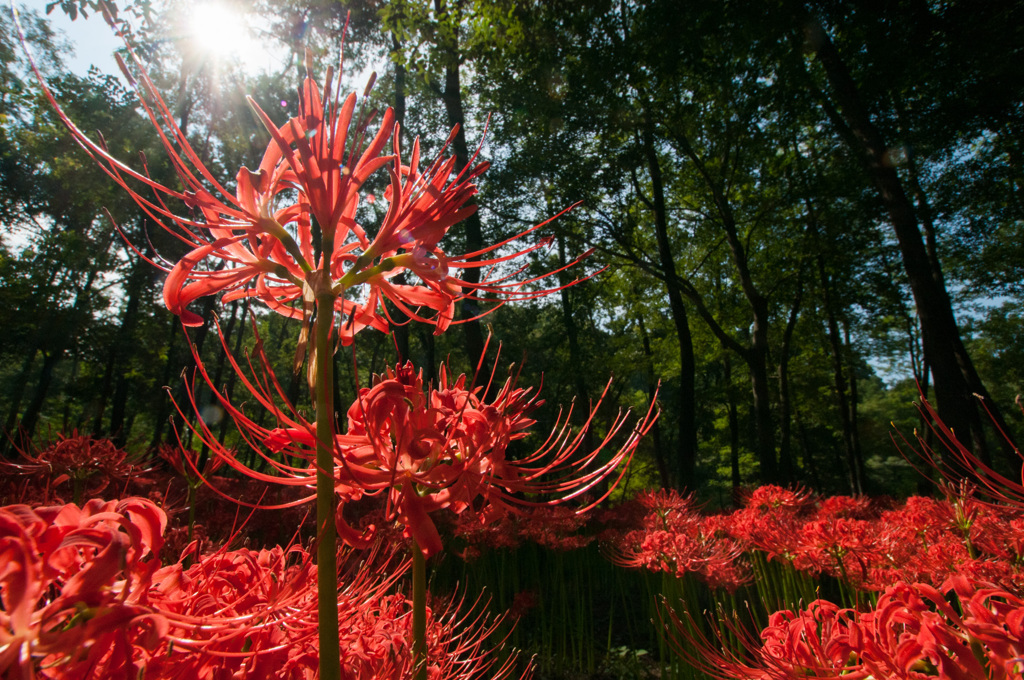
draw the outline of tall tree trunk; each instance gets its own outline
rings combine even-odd
[[[441,95],[450,127],[458,126],[458,130],[451,146],[455,156],[455,171],[460,174],[468,167],[470,155],[465,135],[466,124],[460,77],[461,56],[456,32],[452,31],[439,31],[438,48],[442,51],[444,60],[444,84]],[[460,306],[466,349],[472,364],[481,363],[481,380],[486,380],[490,373],[490,363],[484,355],[484,337],[479,319],[473,319],[483,311],[478,302],[464,298]],[[482,225],[478,210],[462,221],[466,252],[474,252],[483,248]],[[439,23],[447,20],[449,9],[444,0],[433,0]],[[480,271],[477,267],[464,270],[463,279],[471,284],[480,282]],[[461,4],[456,1],[454,11],[459,12]],[[457,27],[457,21],[450,24]]]
[[[44,339],[44,359],[33,397],[22,418],[19,430],[24,442],[31,440],[52,382],[54,370],[72,341],[77,335],[91,298],[92,288],[96,281],[100,272],[95,266],[87,274],[84,282],[76,293],[74,303],[62,314],[58,313],[59,317],[51,317],[45,324],[48,330]],[[99,252],[106,252],[105,247]]]
[[[653,362],[653,354],[650,343],[649,335],[641,317],[637,316],[636,321],[641,335],[642,347],[645,360],[645,365],[648,399],[652,400],[656,397],[657,387]],[[673,488],[671,478],[665,458],[661,440],[661,435],[658,420],[655,420],[650,433],[654,450],[655,461],[658,469],[661,485],[663,489]]]
[[[43,361],[32,398],[23,415],[20,423],[18,435],[22,446],[26,447],[33,437],[47,395],[52,382],[54,369],[63,357],[64,347],[43,353]]]
[[[167,340],[166,359],[162,379],[158,387],[160,393],[157,401],[156,418],[154,424],[153,434],[149,446],[150,450],[155,450],[162,444],[164,427],[168,424],[168,420],[171,415],[171,402],[167,390],[172,379],[175,369],[180,365],[176,350],[178,331],[180,324],[177,316],[170,316]]]
[[[851,494],[863,493],[863,478],[858,473],[855,426],[851,418],[852,411],[849,406],[848,395],[848,383],[844,368],[844,352],[839,330],[839,323],[832,295],[832,285],[824,255],[824,248],[821,242],[819,225],[811,201],[805,200],[808,216],[808,226],[811,242],[816,251],[816,264],[827,328],[833,374],[833,387],[842,430],[848,486]]]
[[[757,443],[757,454],[763,480],[771,482],[777,481],[778,467],[775,445],[775,424],[772,414],[771,390],[768,374],[769,344],[769,326],[770,318],[768,301],[757,287],[751,274],[746,249],[740,236],[734,213],[721,182],[714,177],[704,161],[681,130],[672,130],[672,136],[682,152],[694,165],[712,196],[719,223],[724,235],[743,293],[751,312],[752,321],[748,348],[738,348],[734,342],[729,342],[728,346],[738,351],[748,366],[750,372]],[[713,328],[713,332],[721,338],[721,334]]]
[[[962,342],[949,295],[941,276],[941,269],[936,271],[923,242],[915,210],[894,167],[886,161],[888,147],[880,131],[873,123],[858,87],[828,34],[809,12],[804,11],[799,24],[805,28],[808,45],[814,50],[835,98],[839,110],[826,105],[826,111],[858,157],[876,189],[894,230],[920,321],[925,358],[931,369],[939,415],[965,445],[981,457],[984,453],[983,421],[973,394],[988,395]],[[1003,423],[1001,413],[990,399],[989,406],[997,423]]]
[[[857,386],[857,372],[853,364],[854,358],[851,341],[849,324],[844,318],[843,327],[850,384],[849,420],[851,425],[853,457],[856,465],[857,477],[860,488],[860,494],[868,491],[866,470],[864,458],[860,443],[858,423],[858,404],[859,400]]]
[[[425,372],[428,378],[436,383],[439,367],[437,363],[435,337],[429,327],[420,325],[420,331],[421,335],[419,336],[422,342],[426,365]]]
[[[99,438],[104,434],[103,424],[107,403],[111,398],[114,385],[114,374],[117,361],[117,343],[112,343],[107,349],[107,356],[104,366],[103,376],[97,396],[92,405],[92,423],[91,432],[93,437]]]
[[[569,351],[569,366],[573,379],[575,394],[581,405],[589,404],[590,398],[584,380],[584,369],[579,344],[579,334],[572,307],[571,292],[567,286],[568,282],[563,274],[560,278],[560,299],[563,325],[566,333],[566,339]],[[566,263],[566,249],[564,236],[560,231],[557,237],[557,251],[559,268],[564,267]]]
[[[142,292],[149,279],[150,270],[148,264],[140,258],[132,259],[132,267],[127,280],[125,305],[117,335],[108,360],[108,366],[113,373],[112,378],[113,388],[110,397],[111,407],[110,422],[106,431],[109,437],[119,446],[123,446],[126,441],[128,433],[124,431],[124,423],[128,391],[128,371],[124,370],[133,357],[135,344],[131,339],[137,328]],[[103,397],[93,430],[98,434],[101,430],[106,401]],[[109,379],[105,376],[105,385]]]
[[[79,413],[75,426],[71,427],[71,408],[72,404],[70,399],[63,399],[64,404],[62,422],[60,432],[79,431],[84,431],[85,420],[88,416],[87,409],[82,409]],[[81,353],[76,339],[71,348],[71,368],[67,383],[72,386],[78,380],[81,362]]]
[[[810,478],[812,487],[817,488],[821,488],[821,482],[806,427],[801,417],[799,410],[795,410],[794,417],[801,446],[803,465]]]
[[[588,406],[591,400],[586,385],[584,377],[586,375],[579,345],[579,336],[578,327],[574,316],[568,278],[565,272],[561,272],[559,276],[560,286],[560,297],[563,325],[565,329],[569,353],[569,367],[572,375],[576,399],[581,406]],[[566,266],[566,249],[564,235],[560,230],[557,237],[557,247],[559,268]],[[591,451],[595,449],[594,435],[592,426],[584,431],[584,450]]]
[[[236,357],[240,357],[241,355],[246,326],[245,319],[249,309],[247,304],[243,310],[239,331],[236,336],[232,354]],[[228,400],[231,400],[233,396],[233,389],[238,377],[237,371],[230,371],[226,385],[223,393]],[[226,437],[229,425],[233,420],[228,417],[223,417],[221,421],[218,436],[218,441],[222,446]]]
[[[778,376],[779,382],[779,410],[780,426],[779,469],[780,481],[790,482],[795,479],[796,467],[793,459],[791,442],[792,410],[788,368],[793,336],[799,315],[803,294],[802,271],[801,271],[790,312],[784,332],[779,354]]]
[[[732,497],[735,501],[739,499],[742,482],[740,467],[740,438],[738,412],[738,406],[734,387],[732,381],[732,363],[731,356],[728,352],[723,355],[723,380],[725,384],[726,391],[730,452],[730,464],[732,491]]]
[[[177,316],[171,318],[170,335],[168,342],[168,360],[165,366],[164,385],[168,390],[173,373],[181,364],[174,364],[176,337],[180,331],[186,342],[194,347],[195,354],[201,356],[202,349],[209,331],[210,322],[217,298],[212,295],[203,298],[201,316],[203,324],[196,329],[191,338]],[[194,379],[196,364],[192,352],[188,352],[183,366],[179,369],[183,380],[174,391],[174,401],[182,406],[187,415],[186,419],[190,421],[196,416],[188,411],[188,382]],[[181,418],[172,407],[169,395],[162,400],[160,412],[150,448],[156,449],[163,440],[163,428],[166,423],[173,423],[172,428],[181,435]],[[191,440],[191,430],[185,430],[182,442],[187,446]]]
[[[30,345],[14,383],[13,392],[10,397],[10,405],[4,425],[4,436],[0,444],[0,455],[7,455],[16,439],[20,410],[27,389],[31,382],[32,371],[41,348],[48,344],[55,335],[48,316],[43,312],[43,307],[48,304],[49,293],[64,267],[57,255],[43,251],[34,258],[33,269],[41,269],[46,260],[50,260],[44,274],[37,277],[29,299],[35,302],[32,309],[23,311],[43,320],[36,328]]]
[[[0,444],[0,450],[3,456],[7,455],[13,442],[17,441],[16,432],[21,404],[32,373],[32,368],[39,350],[38,343],[34,343],[26,354],[21,367],[13,385],[13,391],[4,429],[4,436]]]
[[[229,418],[220,405],[211,394],[210,403],[204,407],[200,401],[199,405],[203,410],[200,415],[208,425],[220,425]],[[231,306],[231,313],[227,325],[223,327],[222,332],[224,344],[228,343],[235,328],[241,304],[236,299]],[[212,387],[221,389],[221,381],[227,359],[227,351],[222,347],[218,355],[216,366],[212,378]],[[209,452],[209,444],[204,437],[197,459],[197,465],[201,470],[206,462]],[[244,307],[242,329],[239,335],[244,334]],[[232,379],[235,371],[230,371]],[[220,418],[214,421],[213,417]],[[221,392],[226,395],[226,390]]]
[[[686,307],[680,287],[668,231],[668,221],[663,180],[659,159],[654,145],[653,123],[645,118],[641,132],[644,152],[652,185],[652,208],[658,251],[658,261],[663,273],[669,301],[669,306],[679,345],[680,371],[677,416],[679,431],[677,457],[677,486],[681,488],[692,482],[696,464],[697,445],[696,432],[696,403],[695,386],[696,372],[693,345]]]

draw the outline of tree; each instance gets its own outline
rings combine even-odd
[[[860,27],[842,21],[830,7],[820,13],[797,6],[793,16],[806,35],[805,43],[816,57],[812,65],[828,86],[827,96],[809,73],[807,82],[818,91],[824,111],[873,184],[895,234],[917,310],[925,360],[933,378],[940,417],[984,460],[987,456],[982,416],[974,395],[979,395],[990,404],[992,416],[1003,431],[1008,431],[997,407],[990,399],[961,337],[935,243],[934,224],[925,194],[916,178],[915,163],[910,163],[908,176],[901,176],[896,167],[897,153],[883,127],[888,121],[889,133],[896,131],[894,110],[920,99],[903,73],[887,72],[884,65],[902,61],[876,41],[860,46],[859,54],[868,56],[861,69],[882,77],[869,89],[858,84],[855,72],[820,19],[825,14],[853,48],[861,41]],[[1019,19],[996,12],[967,10],[963,3],[953,3],[931,11],[919,3],[907,3],[867,20],[875,28],[884,28],[886,33],[912,26],[933,46],[935,33],[946,32],[937,59],[950,59],[973,30],[982,27],[1002,33],[1002,21],[1012,26]],[[977,116],[997,120],[1005,118],[1020,103],[1020,78],[1012,77],[1009,91],[1004,87],[998,101],[962,111],[961,93],[946,79],[952,71],[932,68],[927,71],[940,75],[921,89],[938,99],[932,106],[932,133],[943,137],[930,139],[934,149],[957,141],[962,124],[977,125]],[[970,76],[988,75],[972,57],[967,64]],[[1009,35],[1008,49],[1021,51],[1019,39]],[[900,39],[895,45],[917,44]],[[958,81],[964,73],[957,65]],[[985,39],[999,43],[991,34]],[[910,197],[917,194],[917,205]]]

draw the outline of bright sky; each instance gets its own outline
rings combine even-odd
[[[50,14],[46,16],[46,5],[49,0],[18,0],[18,4],[22,4],[48,19],[53,27],[64,33],[74,49],[74,55],[66,57],[65,62],[73,73],[84,76],[92,64],[105,73],[119,74],[120,72],[112,55],[121,43],[99,14],[90,13],[87,20],[80,15],[74,22],[57,6]]]
[[[248,22],[228,9],[228,5],[217,0],[194,0],[184,38],[191,40],[207,59],[238,59],[247,65],[250,72],[278,70],[287,56],[281,50],[270,49],[253,38]],[[86,20],[80,15],[74,22],[57,6],[48,16],[45,11],[48,0],[16,0],[48,19],[55,28],[64,33],[75,53],[64,61],[75,74],[85,75],[92,64],[105,73],[119,74],[120,72],[112,55],[122,44],[98,13],[90,13]]]

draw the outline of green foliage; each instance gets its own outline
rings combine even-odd
[[[919,326],[889,219],[846,136],[828,114],[833,94],[785,3],[745,6],[705,4],[406,0],[352,5],[345,64],[350,72],[388,56],[372,98],[378,108],[405,102],[404,149],[420,134],[426,159],[439,152],[448,132],[446,69],[457,68],[470,152],[491,115],[481,157],[493,162],[479,196],[484,241],[500,241],[580,200],[583,204],[535,235],[552,238],[530,270],[546,273],[593,247],[590,257],[558,279],[564,286],[583,274],[602,273],[540,302],[505,306],[488,319],[499,380],[513,367],[522,386],[544,384],[540,426],[554,423],[559,405],[576,401],[575,419],[603,392],[608,375],[616,377],[594,421],[599,436],[618,408],[641,409],[660,380],[661,422],[639,451],[624,492],[668,482],[694,489],[711,504],[730,504],[735,483],[752,484],[764,473],[758,414],[769,414],[773,455],[789,455],[794,468],[787,479],[831,492],[851,491],[847,436],[855,433],[868,489],[905,494],[917,481],[891,443],[892,425],[909,436],[920,423],[912,402],[925,371]],[[140,447],[172,437],[164,386],[179,391],[181,369],[190,362],[177,328],[159,305],[159,273],[133,253],[126,256],[103,211],[108,210],[129,241],[149,259],[173,261],[181,252],[66,140],[28,79],[22,54],[5,24],[0,29],[0,216],[5,226],[0,263],[0,322],[5,330],[0,386],[3,417],[22,418],[37,395],[42,424],[121,432]],[[977,11],[971,3],[898,3],[853,15],[828,2],[814,5],[880,128],[896,144],[889,155],[933,239],[978,370],[1003,411],[1021,389],[1021,251],[1020,77],[999,54],[1020,52],[1015,9]],[[164,37],[172,26],[144,3],[121,3],[118,16],[143,18],[135,34],[157,82],[196,148],[229,189],[238,166],[255,167],[268,139],[242,97],[292,106],[304,44],[321,64],[333,61],[345,15],[330,3],[252,5],[265,14],[266,38],[288,46],[293,58],[286,74],[252,75],[191,59]],[[83,129],[103,130],[112,153],[129,160],[145,152],[149,171],[164,182],[174,180],[148,123],[114,79],[66,74],[57,58],[40,62],[69,113]],[[340,393],[347,396],[398,359],[393,338],[367,332],[337,361]],[[460,372],[476,369],[458,331],[435,339],[428,328],[410,326],[410,358],[430,375],[445,358]],[[258,315],[255,322],[274,366],[301,408],[309,408],[301,379],[291,377],[293,329]],[[230,307],[208,310],[228,331],[227,345],[241,358],[253,342],[250,316]],[[45,21],[22,15],[36,55],[56,54]],[[224,366],[223,349],[214,336],[203,339],[202,358],[210,367]],[[697,443],[692,474],[682,479],[681,445],[693,434]],[[52,4],[69,15],[97,10],[88,0]],[[672,290],[682,295],[690,337],[682,338]],[[752,380],[760,366],[768,403],[754,404]],[[665,241],[659,241],[658,190],[664,195]]]

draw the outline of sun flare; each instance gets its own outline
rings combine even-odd
[[[188,21],[188,31],[196,49],[210,56],[220,58],[235,58],[245,60],[257,53],[258,49],[245,16],[229,6],[218,2],[200,2],[192,7]]]

